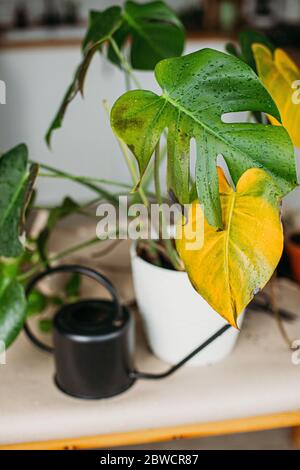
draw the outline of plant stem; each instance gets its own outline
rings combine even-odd
[[[271,307],[277,323],[278,327],[283,339],[290,350],[291,348],[292,350],[291,344],[292,346],[292,342],[287,333],[284,326],[280,315],[278,303],[276,293],[275,286],[277,282],[277,273],[275,272],[270,282],[270,301]]]
[[[159,225],[158,230],[159,234],[159,238],[163,238],[163,214],[161,209],[162,201],[161,191],[160,180],[160,175],[159,171],[160,163],[160,154],[159,141],[155,148],[154,167],[154,174],[155,190],[157,202],[159,206]]]
[[[130,91],[131,90],[131,86],[130,75],[127,71],[124,71],[125,77],[125,87],[126,91]]]
[[[137,88],[141,88],[141,85],[135,75],[130,65],[127,61],[125,57],[119,48],[115,40],[114,40],[111,36],[109,40],[110,42],[112,47],[116,55],[120,61],[123,69],[132,79],[134,83]]]
[[[70,255],[78,251],[88,247],[99,242],[104,241],[108,239],[108,237],[104,240],[97,237],[96,237],[86,241],[69,248],[53,256],[48,259],[49,263],[57,261]],[[31,277],[34,274],[41,268],[43,267],[43,262],[39,262],[28,271],[24,273],[19,275],[17,278],[19,282],[25,281]]]
[[[135,165],[129,155],[127,147],[121,139],[115,134],[115,136],[117,140],[122,153],[124,157],[134,185],[137,185],[139,180]],[[138,192],[142,200],[146,207],[150,206],[149,205],[149,202],[145,193],[142,187],[138,187]],[[110,111],[108,103],[106,100],[103,100],[103,105],[109,117]]]
[[[78,207],[79,211],[81,209],[85,209],[97,203],[99,203],[103,201],[103,198],[98,197],[83,203]],[[48,211],[52,209],[56,206],[49,205],[51,206],[45,205],[46,206],[40,205],[35,205],[31,208],[37,210],[46,210]]]
[[[112,240],[112,242],[108,247],[104,248],[101,250],[92,254],[92,257],[97,259],[104,256],[109,253],[111,253],[114,249],[118,247],[123,240],[119,239],[115,240]]]
[[[143,189],[147,192],[145,193],[149,194],[149,191],[148,190],[153,180],[154,167],[153,165],[149,165],[146,170],[143,179]],[[161,166],[167,155],[167,145],[165,144],[161,150],[160,153],[160,166]]]
[[[164,217],[163,211],[161,207],[163,200],[161,193],[160,180],[160,171],[159,173],[160,165],[160,142],[158,142],[155,148],[154,167],[154,179],[156,196],[157,202],[159,206],[159,237],[163,242],[166,248],[167,253],[170,259],[171,263],[177,271],[180,267],[177,253],[173,246],[172,241],[169,237],[170,235],[167,231],[167,227],[165,222]],[[165,234],[165,238],[163,238]]]
[[[118,138],[119,145],[125,159],[132,178],[134,184],[137,185],[139,180],[134,164],[128,152],[127,146]],[[140,185],[137,190],[142,200],[146,207],[150,206],[149,205],[149,202],[147,197],[142,187]]]
[[[71,174],[61,170],[59,170],[51,166],[45,164],[39,163],[39,166],[44,169],[48,171],[56,174],[63,178],[65,178],[78,183],[90,189],[104,197],[108,200],[116,204],[118,201],[116,196],[108,191],[90,182],[86,181],[80,177],[75,176]],[[35,162],[29,161],[30,163],[34,163]]]
[[[116,181],[107,179],[101,179],[92,177],[84,176],[74,176],[76,175],[72,176],[72,180],[75,180],[79,182],[86,182],[106,184],[108,185],[115,186],[127,189],[131,189],[131,185]],[[58,178],[67,178],[63,175],[51,173],[39,173],[38,175],[39,177]]]

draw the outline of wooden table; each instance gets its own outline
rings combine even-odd
[[[231,356],[221,363],[206,367],[186,367],[167,379],[160,381],[140,381],[122,395],[106,400],[86,401],[68,397],[57,389],[53,381],[54,368],[52,356],[38,350],[22,335],[7,353],[7,364],[0,366],[1,381],[0,394],[0,449],[46,449],[105,448],[175,439],[217,435],[275,428],[300,426],[300,365],[292,365],[291,354],[281,337],[275,320],[265,313],[248,311],[237,346]],[[167,366],[152,356],[146,347],[143,336],[139,332],[136,363],[139,369],[150,371],[163,371]],[[298,287],[282,279],[279,290],[282,305],[294,311],[299,311],[300,295]],[[285,326],[293,339],[300,338],[300,311],[297,320]],[[299,440],[299,431],[294,434]]]

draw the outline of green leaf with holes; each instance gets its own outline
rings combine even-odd
[[[284,195],[294,188],[297,183],[293,147],[287,132],[282,127],[250,123],[223,123],[222,114],[241,111],[261,111],[280,119],[278,109],[267,91],[251,68],[238,58],[210,49],[204,49],[180,58],[174,58],[161,61],[155,68],[156,79],[162,90],[161,97],[150,91],[138,90],[127,92],[116,101],[111,112],[111,125],[118,136],[125,142],[137,159],[142,177],[164,129],[168,131],[167,143],[168,149],[168,187],[180,203],[188,203],[190,198],[190,141],[195,138],[197,151],[195,177],[198,196],[204,207],[206,218],[211,225],[222,228],[222,222],[216,163],[218,155],[223,155],[235,185],[247,168],[258,167],[264,169],[274,178],[280,194]]]
[[[35,167],[32,175],[27,169],[28,157],[28,152],[26,146],[22,144],[1,156],[0,161],[0,256],[9,257],[17,257],[23,252],[23,246],[20,240],[20,233],[23,223],[24,209],[28,201],[29,195],[32,190],[33,182],[36,172]]]

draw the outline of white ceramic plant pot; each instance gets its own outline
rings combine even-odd
[[[137,256],[136,251],[136,243],[131,244],[131,260],[135,293],[138,306],[144,325],[146,335],[151,349],[155,356],[168,363],[175,364],[218,330],[226,324],[225,320],[213,310],[211,306],[194,290],[185,272],[179,272],[155,266]],[[208,365],[222,360],[230,354],[237,340],[239,331],[232,327],[187,363],[191,365]],[[239,326],[241,326],[243,314],[239,318]]]

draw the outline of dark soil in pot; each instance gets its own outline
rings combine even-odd
[[[169,260],[165,252],[165,248],[161,240],[152,240],[150,244],[148,240],[138,240],[137,245],[136,252],[137,250],[137,255],[145,261],[156,266],[167,269],[175,270],[173,266]]]

